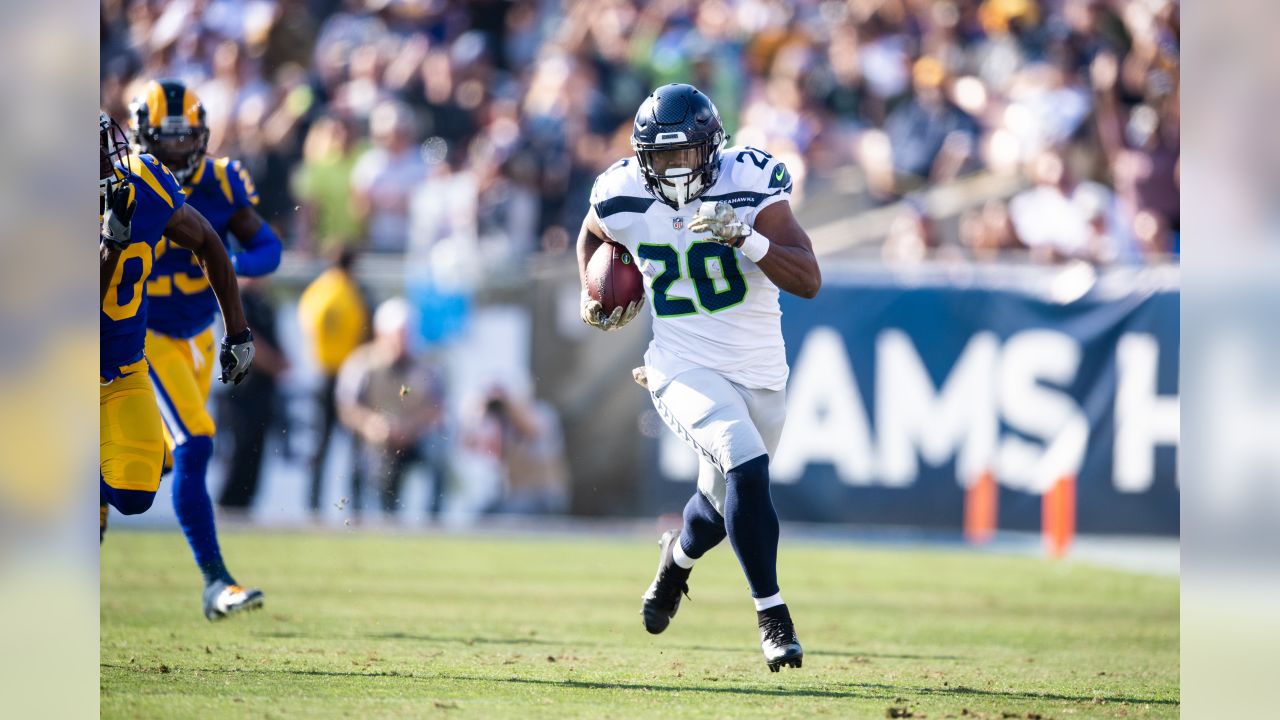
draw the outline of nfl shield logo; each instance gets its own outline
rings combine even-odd
[[[675,216],[672,221],[673,229],[678,231],[682,229],[684,224],[684,218],[681,216]]]

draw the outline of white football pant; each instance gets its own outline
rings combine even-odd
[[[785,419],[785,390],[748,389],[729,380],[711,369],[697,368],[682,372],[651,397],[660,416],[672,431],[699,454],[698,488],[723,517],[726,489],[725,472],[766,453],[771,457],[776,451]]]

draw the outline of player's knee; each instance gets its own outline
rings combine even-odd
[[[181,461],[185,467],[191,463],[197,463],[206,464],[212,456],[213,442],[212,437],[207,435],[197,435],[188,437],[185,442],[176,446],[173,451],[176,461]]]
[[[739,491],[757,489],[764,489],[768,487],[769,480],[768,465],[769,459],[767,454],[763,454],[738,465],[730,470],[725,474],[726,482],[736,487]]]
[[[100,481],[100,496],[121,513],[127,515],[143,513],[151,507],[161,479],[163,458],[163,443],[156,456],[137,456],[118,457],[113,461],[104,465]]]
[[[156,493],[152,491],[109,489],[107,495],[110,505],[124,515],[134,515],[144,513],[152,506]]]

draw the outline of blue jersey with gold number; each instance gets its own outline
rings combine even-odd
[[[150,305],[147,327],[169,336],[187,338],[199,334],[213,322],[218,311],[217,300],[197,259],[191,251],[164,242],[157,250],[157,258],[148,287]],[[252,180],[239,162],[225,158],[215,159],[207,156],[184,189],[188,202],[206,218],[220,237],[230,254],[229,223],[232,216],[242,208],[255,206],[259,199]]]
[[[171,217],[186,201],[177,181],[166,167],[149,154],[129,156],[119,169],[136,190],[136,208],[131,220],[131,244],[122,252],[100,309],[100,373],[103,380],[110,380],[121,375],[121,369],[143,359],[148,311],[146,282],[153,269],[156,251]]]

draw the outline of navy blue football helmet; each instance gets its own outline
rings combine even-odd
[[[658,88],[642,103],[635,117],[632,144],[648,191],[665,204],[678,209],[688,204],[712,187],[718,177],[720,156],[719,149],[726,138],[718,111],[709,98],[693,86],[686,84],[669,84]]]

